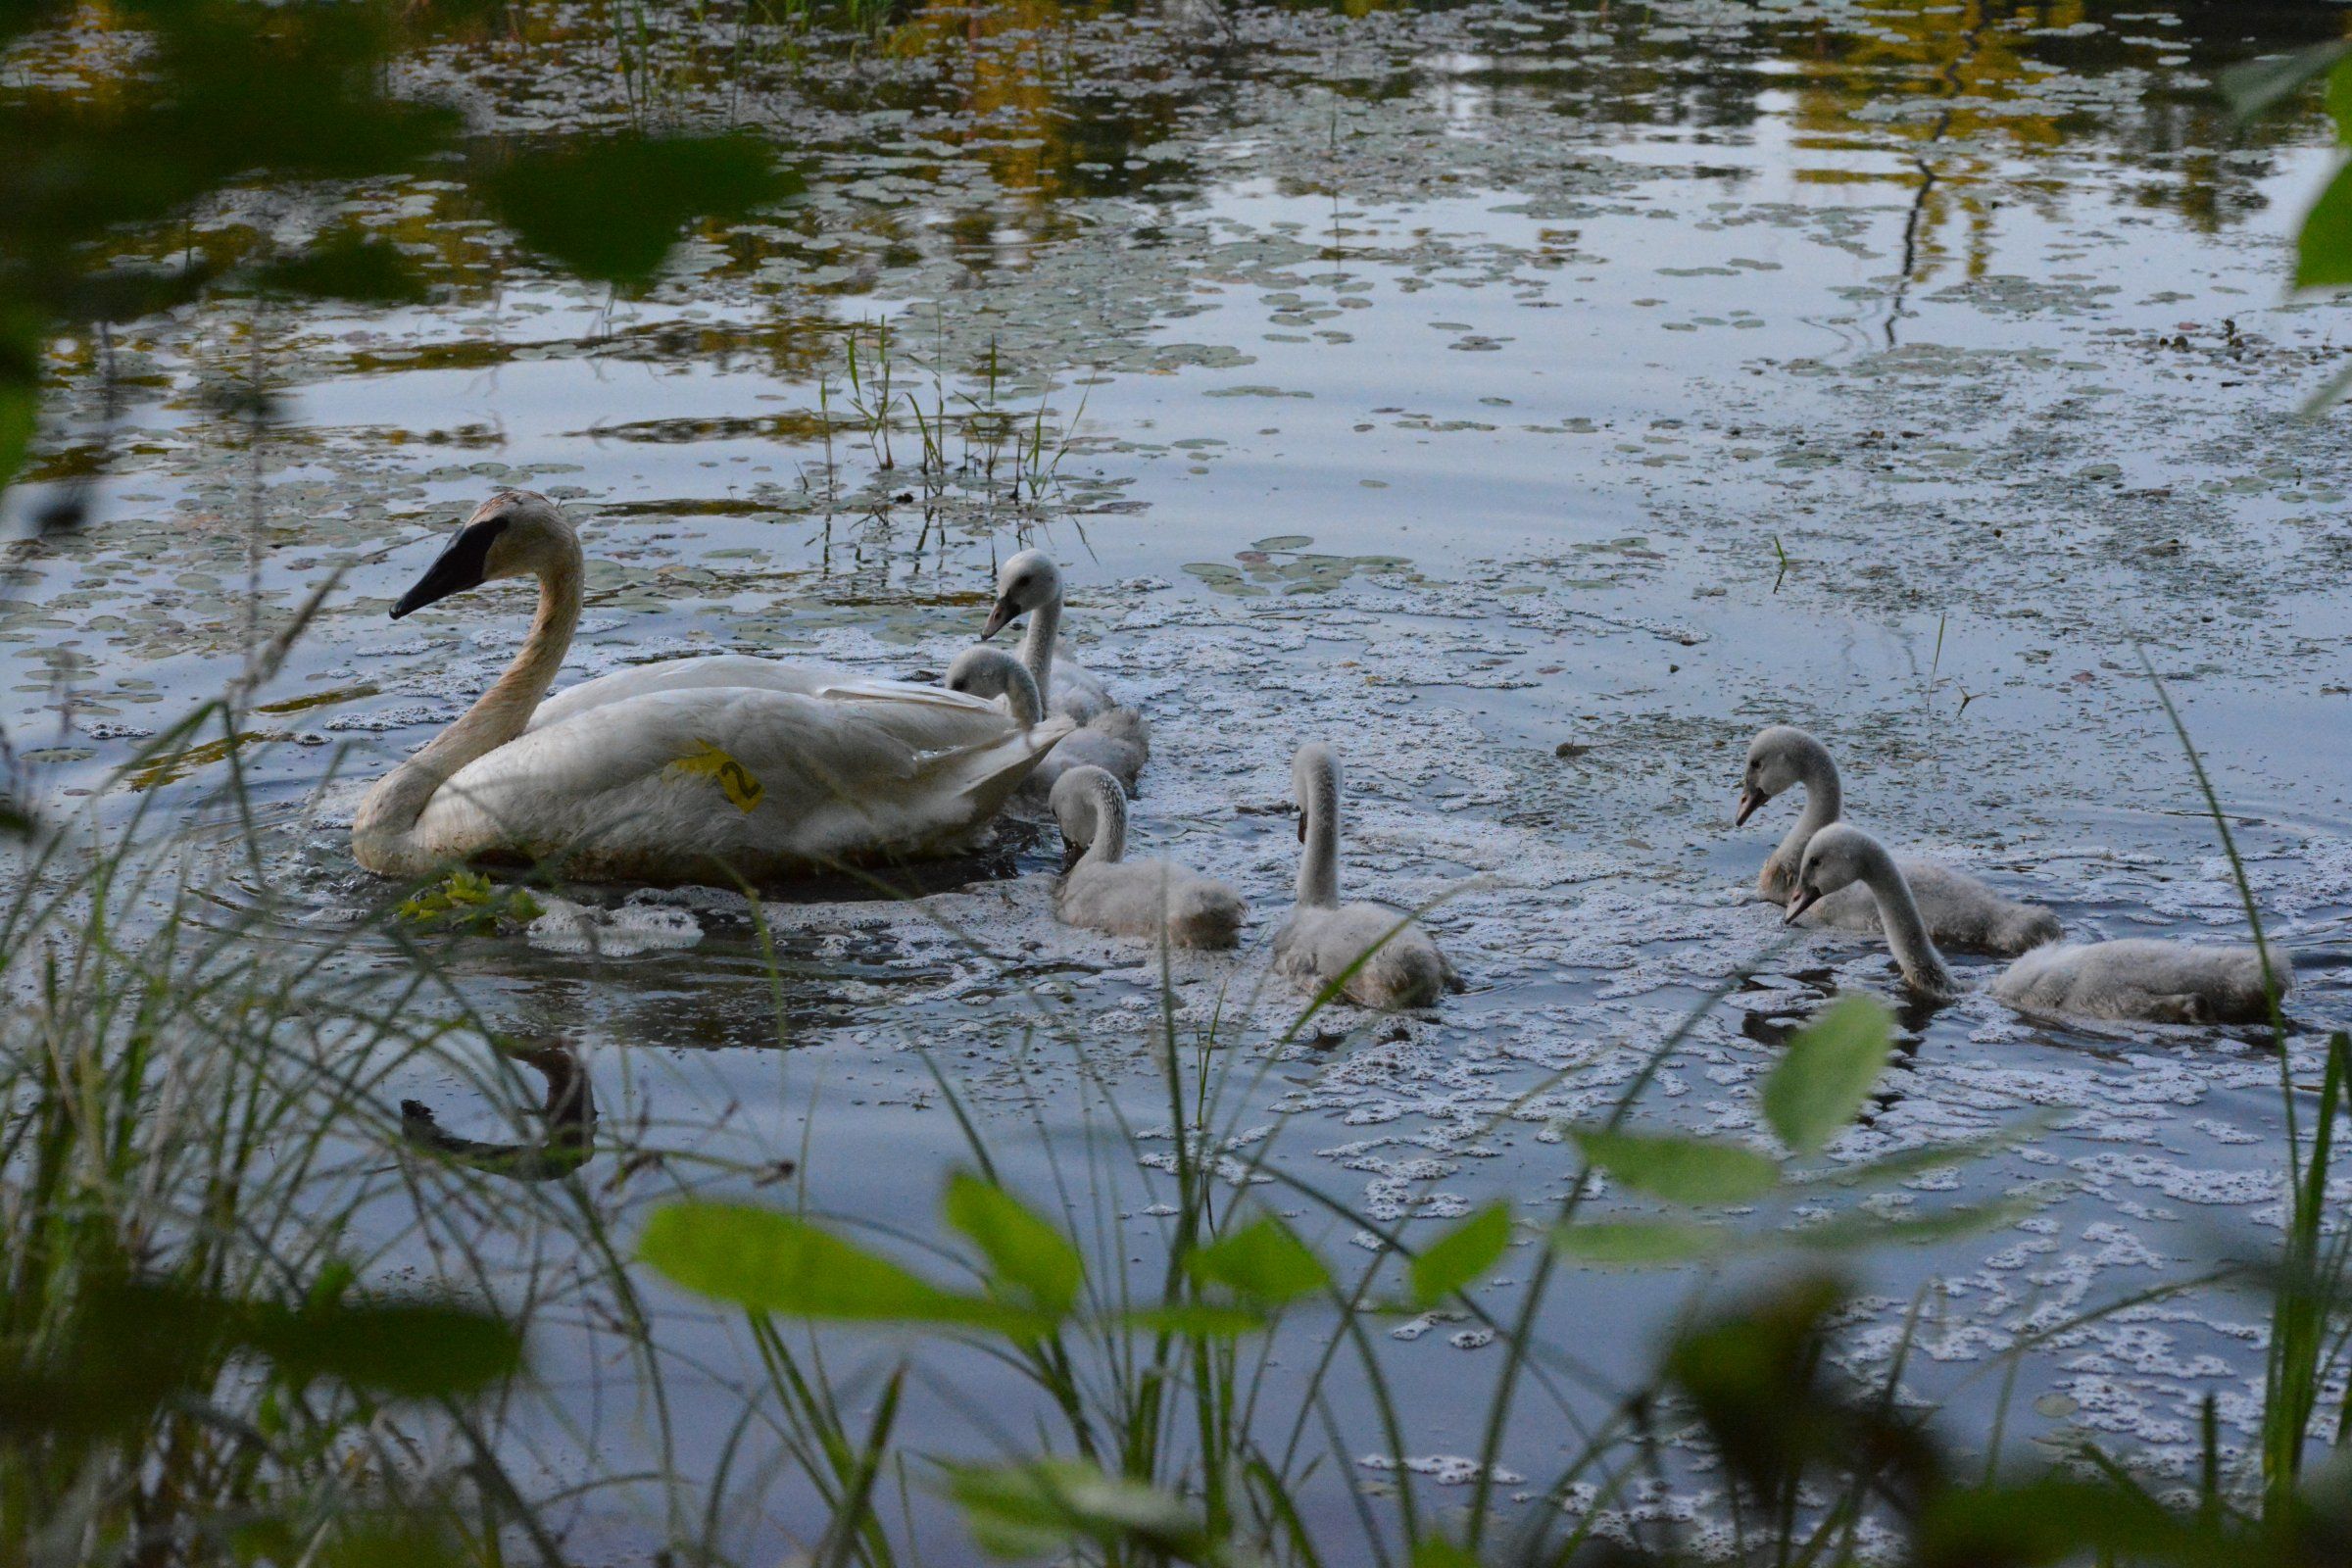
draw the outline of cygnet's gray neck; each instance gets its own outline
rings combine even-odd
[[[1889,945],[1907,983],[1916,991],[1940,999],[1956,995],[1957,983],[1935,945],[1909,885],[1893,858],[1884,848],[1875,846],[1865,864],[1864,879],[1877,901]]]
[[[1304,844],[1297,882],[1297,901],[1300,906],[1335,906],[1339,899],[1337,865],[1340,805],[1336,773],[1327,764],[1313,770],[1299,806],[1304,814]]]

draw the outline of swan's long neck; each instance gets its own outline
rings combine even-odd
[[[1889,855],[1880,847],[1867,858],[1863,877],[1876,899],[1890,947],[1906,982],[1915,990],[1937,998],[1949,998],[1957,993],[1957,984],[1934,943],[1904,875]]]
[[[415,826],[434,793],[465,766],[519,736],[561,668],[580,614],[583,565],[575,548],[541,570],[537,611],[522,649],[502,674],[462,716],[372,787],[354,816],[354,857],[371,871],[394,876],[416,876],[433,869],[441,858],[414,841]]]
[[[1841,782],[1836,764],[1826,749],[1816,743],[1802,748],[1797,757],[1799,779],[1806,793],[1805,807],[1772,857],[1774,862],[1785,866],[1791,878],[1801,864],[1804,851],[1816,833],[1841,819]]]
[[[1106,774],[1090,780],[1088,793],[1093,818],[1093,838],[1082,859],[1083,863],[1107,864],[1121,860],[1125,855],[1128,820],[1126,800],[1123,791],[1114,779]]]
[[[1304,815],[1304,846],[1297,881],[1297,902],[1301,906],[1336,906],[1338,900],[1339,793],[1336,772],[1325,760],[1312,766],[1310,776],[1302,782],[1300,808]]]
[[[1041,709],[1051,696],[1051,673],[1062,611],[1061,596],[1057,594],[1032,611],[1020,650],[1019,658],[1035,684]]]

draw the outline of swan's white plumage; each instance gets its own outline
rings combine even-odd
[[[888,695],[847,698],[741,688],[709,687],[652,692],[598,706],[568,721],[534,729],[463,768],[435,793],[416,822],[416,836],[438,859],[499,852],[561,861],[570,874],[600,880],[729,880],[728,871],[756,881],[888,856],[940,855],[968,849],[1055,732],[1011,730],[992,710],[985,719]],[[743,770],[731,794],[715,753]]]
[[[465,715],[371,789],[354,817],[354,854],[364,866],[388,875],[422,875],[450,861],[489,858],[553,862],[576,877],[653,882],[760,880],[853,862],[953,854],[967,849],[1042,757],[1073,726],[1060,719],[1023,730],[987,703],[933,688],[726,656],[622,670],[542,705],[578,615],[580,558],[576,537],[552,502],[527,492],[503,492],[482,506],[395,613],[499,576],[538,575],[541,605],[521,654]],[[448,566],[471,542],[470,564]]]
[[[715,655],[669,660],[622,668],[547,697],[533,711],[528,728],[536,730],[571,720],[594,709],[653,693],[707,689],[755,690],[837,700],[884,700],[907,704],[932,704],[940,710],[949,745],[969,740],[968,724],[975,705],[934,686],[863,676],[827,667],[736,655]],[[905,716],[912,721],[916,710],[909,707]]]
[[[2257,948],[2145,939],[2045,945],[2020,956],[1990,983],[1993,998],[2028,1012],[2125,1021],[2186,1023],[2258,1022],[2270,1016],[2270,996],[2262,954]],[[1881,907],[1892,952],[1910,989],[1934,1000],[1948,999],[1960,989],[1929,936],[1897,861],[1875,839],[1848,824],[1835,824],[1815,834],[1801,861],[1791,904],[1792,909],[1847,887],[1864,887]],[[2292,987],[2291,969],[2281,955],[2273,955],[2270,978],[2282,998]]]
[[[1794,726],[1776,725],[1759,732],[1749,748],[1737,822],[1742,823],[1765,803],[1791,787],[1804,786],[1807,801],[1796,822],[1767,859],[1758,878],[1759,891],[1776,905],[1788,902],[1806,846],[1818,831],[1841,819],[1841,783],[1834,760],[1819,739]],[[2060,938],[2063,930],[2055,914],[2044,907],[2007,899],[1977,878],[1933,861],[1903,856],[1897,860],[1934,941],[1945,947],[2008,957]],[[1886,934],[1878,905],[1866,888],[1855,884],[1820,900],[1798,923],[1878,937]]]
[[[1082,766],[1065,771],[1051,791],[1052,808],[1068,846],[1084,852],[1065,873],[1055,893],[1055,914],[1065,923],[1116,935],[1158,939],[1163,929],[1171,945],[1207,950],[1235,947],[1249,910],[1246,902],[1228,886],[1166,860],[1125,860],[1126,807],[1123,789],[1112,775],[1100,767]]]
[[[1463,982],[1428,935],[1406,913],[1373,902],[1339,903],[1337,871],[1340,787],[1337,760],[1329,747],[1316,742],[1298,749],[1293,770],[1303,844],[1295,909],[1273,938],[1274,968],[1305,989],[1318,991],[1363,960],[1342,985],[1341,994],[1364,1006],[1388,1009],[1433,1005],[1446,990],[1462,990]]]
[[[1048,798],[1058,778],[1076,767],[1095,766],[1110,773],[1130,795],[1149,754],[1150,725],[1139,710],[1114,705],[1098,711],[1056,745],[1022,786],[1023,798]],[[1026,667],[1012,656],[991,647],[974,646],[959,653],[943,676],[943,686],[950,691],[983,699],[1002,700],[1016,724],[1032,724],[1042,710],[1038,687]]]

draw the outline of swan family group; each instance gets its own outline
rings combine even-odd
[[[836,867],[966,853],[1016,797],[1047,806],[1066,843],[1055,914],[1073,926],[1196,948],[1235,947],[1249,907],[1232,888],[1170,862],[1127,859],[1128,799],[1150,755],[1149,725],[1059,653],[1062,579],[1045,555],[1028,550],[1004,563],[981,643],[959,654],[938,687],[739,656],[680,659],[619,670],[548,697],[578,621],[584,566],[578,538],[558,506],[537,493],[505,490],[481,504],[391,612],[395,618],[491,580],[536,577],[538,609],[520,654],[464,714],[370,789],[353,819],[354,857],[378,874],[416,878],[460,861],[551,865],[591,881],[755,883]],[[1937,945],[2012,957],[1989,990],[2025,1012],[2186,1023],[2264,1020],[2292,978],[2264,949],[2150,940],[2066,943],[2051,911],[2012,901],[1952,868],[1894,857],[1870,835],[1842,821],[1838,769],[1818,739],[1782,725],[1757,735],[1748,755],[1736,824],[1787,790],[1803,788],[1805,808],[1762,870],[1759,886],[1791,922],[1885,936],[1907,986],[1927,1000],[1947,1001],[1960,989]],[[1411,916],[1383,905],[1339,900],[1340,772],[1333,750],[1317,742],[1299,748],[1292,764],[1301,849],[1296,906],[1272,941],[1277,972],[1375,1008],[1425,1007],[1463,981]],[[1021,617],[1028,622],[1017,657],[986,644]]]

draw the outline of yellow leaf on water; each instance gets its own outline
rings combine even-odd
[[[758,806],[764,793],[763,786],[741,762],[722,749],[708,741],[697,740],[698,751],[669,764],[671,770],[714,779],[730,803],[748,814]]]

